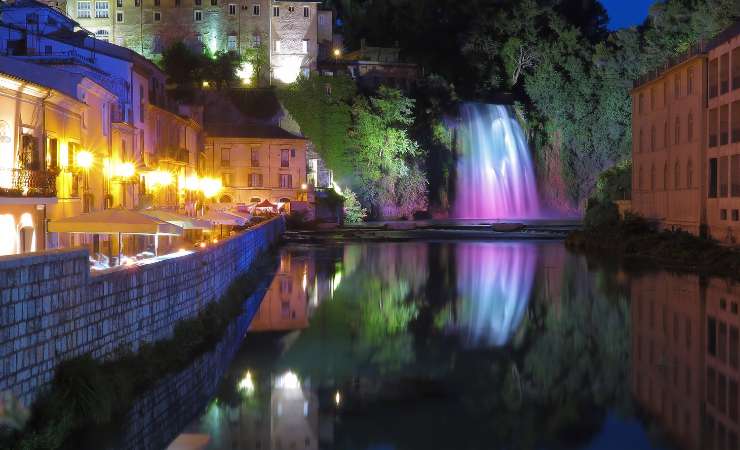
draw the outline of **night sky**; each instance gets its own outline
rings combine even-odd
[[[600,0],[608,12],[610,19],[609,28],[613,30],[619,28],[632,26],[641,24],[647,16],[649,7],[653,4],[655,0]]]

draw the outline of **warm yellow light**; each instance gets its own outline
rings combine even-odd
[[[216,196],[222,189],[222,185],[219,179],[205,177],[200,179],[199,187],[205,196],[205,197],[210,198]]]
[[[215,239],[215,237],[212,241],[213,245],[214,244],[218,243],[218,239]]]
[[[77,167],[84,169],[88,169],[93,165],[94,157],[92,153],[88,151],[83,150],[76,153],[75,158],[75,163]]]
[[[185,189],[192,191],[200,190],[199,189],[200,182],[197,176],[190,176],[185,179]]]
[[[341,57],[341,50],[337,48],[338,49],[334,49],[333,53],[336,58],[337,56],[337,59],[340,55]]]
[[[252,394],[255,390],[255,386],[250,371],[247,371],[244,377],[239,382],[237,386],[239,390],[244,392],[248,394]]]
[[[162,170],[158,170],[152,172],[147,175],[147,179],[152,186],[167,186],[173,184],[173,178],[172,174],[168,171]]]
[[[307,190],[308,186],[306,183],[302,183],[304,184],[301,184],[301,189],[303,190]]]
[[[252,64],[248,62],[243,62],[239,67],[236,72],[237,77],[241,80],[243,84],[247,85],[250,84],[252,79],[254,75],[254,68]]]
[[[124,178],[129,178],[135,175],[135,166],[129,162],[124,163],[120,163],[114,166],[113,175]]]
[[[205,248],[207,244],[205,242],[201,242],[199,245],[200,248]]]
[[[338,407],[340,405],[341,401],[341,396],[339,391],[337,391],[335,395],[335,403]]]
[[[208,88],[209,86],[209,82],[207,81],[203,81],[202,83],[202,87],[204,88]]]

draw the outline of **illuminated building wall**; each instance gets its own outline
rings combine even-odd
[[[207,169],[213,177],[220,178],[224,187],[219,200],[223,203],[255,203],[266,199],[274,203],[279,202],[300,200],[304,192],[302,186],[306,181],[306,140],[290,134],[276,127],[253,126],[245,125],[241,130],[206,130],[206,145],[205,150]]]
[[[234,51],[244,55],[252,48],[269,48],[273,71],[273,79],[279,82],[293,81],[303,69],[314,69],[318,53],[318,34],[320,29],[324,39],[331,34],[331,14],[319,24],[317,2],[272,1],[266,0],[116,0],[104,1],[70,0],[60,6],[70,16],[101,39],[129,48],[149,58],[155,59],[160,57],[163,51],[174,43],[183,42],[192,48],[206,50],[212,54],[218,51]],[[96,4],[108,7],[96,9]]]

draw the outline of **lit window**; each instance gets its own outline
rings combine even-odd
[[[223,185],[228,187],[233,186],[233,173],[223,173],[222,176],[222,183]]]
[[[95,4],[95,17],[98,18],[108,18],[109,16],[109,3],[106,1],[96,1]]]
[[[91,5],[90,1],[78,1],[77,4],[77,17],[80,18],[90,18],[91,16]]]
[[[116,22],[119,23],[123,23],[124,21],[124,15],[122,11],[117,11],[116,14]]]
[[[253,16],[259,16],[260,14],[260,6],[259,4],[255,4],[254,6],[253,4],[253,13],[252,11]]]
[[[309,18],[310,16],[310,9],[308,6],[304,6],[303,9],[303,14],[304,18]]]
[[[102,40],[107,42],[109,37],[109,33],[107,30],[103,29],[98,29],[95,34],[97,39]]]
[[[194,13],[194,19],[197,23],[198,22],[202,21],[202,11],[200,10],[195,10]]]
[[[237,49],[237,37],[234,35],[229,35],[227,39],[227,50],[230,51],[236,51]]]
[[[233,15],[232,16],[236,15],[236,4],[229,4],[229,15]]]
[[[161,12],[157,11],[155,11],[154,14],[154,21],[157,22],[161,21]]]
[[[281,42],[280,40],[276,40],[275,43],[275,51],[276,53],[280,53],[281,51]]]
[[[308,40],[303,40],[302,43],[302,52],[304,53],[308,53]]]

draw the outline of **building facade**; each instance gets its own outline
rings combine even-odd
[[[218,202],[228,204],[233,203],[252,204],[267,200],[275,204],[296,201],[307,201],[307,175],[306,140],[274,126],[266,125],[247,125],[240,129],[229,127],[212,127],[206,129],[205,148],[207,163],[206,171],[213,177],[221,180],[223,188]]]
[[[99,38],[133,50],[148,58],[156,59],[174,43],[183,42],[195,50],[208,52],[231,51],[247,57],[257,50],[267,53],[272,81],[288,83],[316,68],[320,43],[331,42],[332,11],[318,11],[319,1],[247,0],[69,0],[61,6],[67,14]]]
[[[705,235],[729,244],[737,244],[740,231],[740,128],[740,24],[736,24],[710,42],[702,42],[660,70],[651,73],[636,82],[631,94],[633,103],[632,125],[633,141],[632,209],[665,229],[681,229],[697,235]]]

